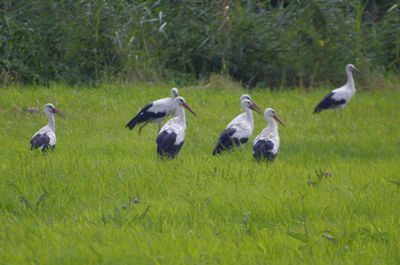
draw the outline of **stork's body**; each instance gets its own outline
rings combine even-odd
[[[178,88],[171,88],[171,97],[157,100],[148,104],[140,110],[138,114],[125,126],[131,130],[139,123],[144,123],[139,129],[139,135],[141,132],[142,128],[148,124],[149,122],[158,123],[160,130],[161,124],[165,118],[171,115],[175,115],[176,108],[174,103],[174,99],[178,96]]]
[[[245,112],[239,115],[228,124],[225,129],[220,135],[219,139],[216,146],[213,151],[213,155],[219,154],[226,150],[229,150],[236,146],[237,147],[241,148],[241,145],[245,144],[250,138],[253,132],[254,126],[254,122],[252,112],[252,110],[259,110],[258,106],[254,104],[248,95],[242,95],[241,100],[241,105]]]
[[[354,81],[352,74],[353,71],[360,73],[360,71],[351,64],[348,64],[345,69],[346,70],[347,80],[346,84],[343,86],[334,90],[330,93],[318,104],[314,110],[314,113],[318,113],[325,109],[340,109],[342,110],[355,94],[356,91]]]
[[[48,117],[49,121],[47,125],[41,128],[38,132],[34,134],[30,141],[31,146],[31,150],[37,149],[39,148],[44,152],[48,150],[49,148],[53,150],[54,149],[56,145],[55,122],[54,113],[61,115],[59,116],[63,116],[62,112],[61,112],[55,108],[52,104],[49,103],[44,106],[44,111]]]
[[[185,138],[186,124],[185,111],[184,113],[183,107],[187,108],[190,112],[194,113],[186,103],[182,97],[176,97],[174,101],[175,106],[177,115],[178,116],[171,119],[162,127],[156,140],[157,146],[157,152],[160,157],[173,158],[179,153],[184,143]]]
[[[273,161],[278,153],[280,142],[278,130],[278,126],[274,119],[275,119],[283,125],[283,123],[275,113],[273,109],[269,108],[265,110],[264,115],[265,118],[268,123],[268,127],[262,130],[260,134],[256,136],[254,140],[253,151],[253,156],[258,160]]]

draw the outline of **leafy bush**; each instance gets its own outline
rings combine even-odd
[[[165,80],[178,82],[182,79],[204,78],[213,73],[226,73],[249,86],[285,87],[290,86],[314,86],[321,83],[342,81],[344,64],[353,63],[372,74],[384,74],[388,72],[398,72],[400,68],[400,5],[394,1],[380,1],[378,6],[374,1],[297,0],[287,3],[276,1],[250,1],[182,0],[154,2],[150,1],[108,0],[89,1],[55,0],[19,1],[5,0],[0,6],[0,82],[20,81],[26,83],[47,83],[54,80],[75,84],[102,81],[124,80],[128,82]]]

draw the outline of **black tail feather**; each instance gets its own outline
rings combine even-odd
[[[31,150],[38,149],[36,148],[41,148],[43,152],[45,152],[51,147],[49,143],[50,143],[50,139],[48,135],[44,133],[45,134],[36,134],[30,141],[31,146]]]
[[[219,154],[224,151],[232,148],[234,143],[233,139],[231,139],[231,137],[236,131],[235,129],[229,128],[230,129],[225,129],[220,135],[220,137],[215,148],[214,149],[212,154],[214,155]]]
[[[231,149],[233,145],[233,142],[228,139],[227,141],[224,141],[224,143],[218,142],[218,143],[214,149],[212,154],[215,155],[222,153],[223,151]]]
[[[161,118],[166,116],[166,112],[164,111],[157,112],[153,112],[150,110],[149,110],[153,105],[153,103],[150,103],[141,109],[137,115],[126,125],[126,129],[127,128],[131,130],[136,126],[136,124],[144,122],[150,122],[158,118]]]
[[[138,116],[136,116],[130,121],[129,121],[128,125],[127,123],[125,127],[129,129],[130,130],[132,130],[135,126],[137,123]]]
[[[275,158],[276,156],[277,155],[272,152],[274,145],[271,141],[265,140],[260,140],[254,145],[253,150],[253,154],[254,158],[260,161],[260,160],[273,161]]]
[[[313,113],[315,113],[313,114],[320,113],[323,109],[319,107],[319,104],[317,107],[316,106]]]
[[[344,98],[340,99],[335,99],[332,97],[336,94],[333,92],[331,92],[316,106],[313,113],[319,113],[323,110],[328,109],[337,108],[337,107],[346,103],[346,101]]]
[[[157,152],[159,157],[164,158],[172,159],[176,157],[180,151],[184,143],[185,142],[181,142],[181,143],[176,145],[175,143],[177,136],[176,132],[168,133],[166,131],[162,131],[158,136],[156,140],[157,146]]]
[[[135,127],[136,124],[147,120],[148,118],[145,112],[153,106],[153,103],[150,103],[141,109],[137,115],[129,121],[129,122],[125,127],[131,130]]]

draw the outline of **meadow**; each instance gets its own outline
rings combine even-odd
[[[0,264],[258,264],[400,264],[400,93],[394,90],[359,91],[344,111],[325,111],[318,115],[312,114],[313,108],[331,88],[321,88],[314,91],[288,90],[272,91],[261,89],[251,90],[196,87],[181,89],[180,93],[198,116],[187,113],[186,141],[177,159],[163,162],[156,157],[157,125],[147,125],[139,137],[137,130],[129,131],[124,127],[143,105],[155,99],[169,96],[171,85],[123,85],[103,85],[97,88],[73,88],[57,85],[48,87],[30,86],[11,86],[0,89]],[[240,113],[239,96],[246,91],[261,108],[273,107],[288,127],[280,129],[281,149],[274,163],[256,163],[251,156],[252,143],[247,144],[243,150],[213,157],[211,153],[219,134],[230,120]],[[29,151],[29,138],[48,121],[42,111],[43,105],[49,101],[67,115],[66,120],[56,116],[57,146],[55,152],[44,154]],[[255,137],[266,125],[262,116],[255,114]],[[29,113],[27,107],[39,107],[39,112]]]

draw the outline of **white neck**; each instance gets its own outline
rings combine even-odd
[[[254,126],[254,124],[252,110],[246,107],[245,110],[247,120]]]
[[[272,117],[268,116],[267,121],[268,119],[268,127],[270,130],[276,132],[274,131],[278,131],[278,126],[276,122]]]
[[[184,107],[178,106],[177,109],[177,117],[184,126],[186,129],[186,123],[185,112],[183,108]]]
[[[264,129],[262,133],[265,134],[272,134],[276,136],[278,136],[278,126],[276,122],[272,117],[269,116],[267,117],[268,127]]]
[[[49,120],[48,125],[53,132],[55,132],[55,121],[54,114],[52,113],[46,113],[48,117]]]
[[[346,71],[347,79],[346,87],[350,88],[351,90],[355,90],[354,80],[353,78],[352,71],[348,71],[350,70]]]

